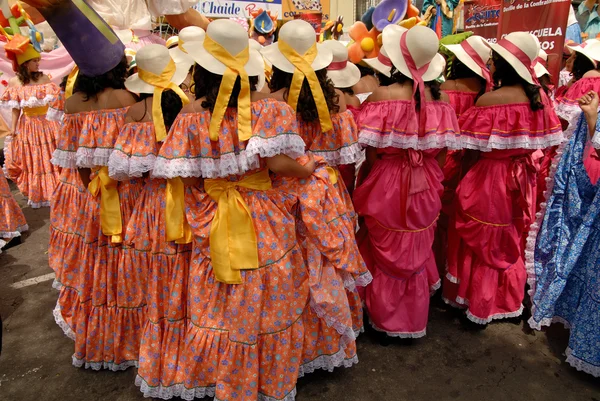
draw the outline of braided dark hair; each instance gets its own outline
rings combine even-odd
[[[201,105],[203,108],[208,110],[212,113],[217,100],[222,79],[222,75],[213,74],[196,63],[194,74],[194,88],[196,99],[205,98]],[[241,88],[241,80],[239,76],[235,83],[231,96],[229,100],[228,107],[237,107],[238,98]],[[258,83],[258,77],[256,76],[249,77],[251,91],[255,91]]]
[[[434,80],[435,81],[431,81],[425,82],[425,86],[430,89],[432,99],[436,101],[441,99],[441,94],[440,83]],[[407,77],[394,67],[392,67],[391,73],[391,77],[392,83],[404,84],[408,82],[412,83],[414,81]],[[420,94],[418,90],[415,94],[415,99],[417,110],[420,110],[421,103]]]
[[[476,100],[480,97],[485,93],[487,84],[484,78],[483,78],[477,74],[468,67],[455,56],[454,56],[451,63],[450,71],[448,75],[448,80],[452,80],[474,78],[478,78],[481,85],[481,89],[477,95]]]
[[[84,101],[87,101],[92,98],[97,99],[98,95],[108,88],[117,89],[125,89],[124,83],[128,75],[128,63],[126,58],[124,55],[121,62],[111,70],[99,76],[93,77],[80,73],[77,79],[77,85],[78,91],[84,93]]]
[[[533,111],[542,110],[544,106],[541,99],[540,91],[541,87],[539,86],[530,84],[518,75],[514,68],[505,60],[500,55],[494,51],[492,54],[495,70],[493,76],[495,87],[494,89],[498,89],[504,86],[508,86],[521,85],[530,102],[530,106]]]
[[[576,53],[574,61],[573,60],[572,74],[575,80],[576,81],[582,78],[588,72],[595,69],[593,62],[581,53]]]
[[[317,108],[308,81],[304,79],[298,101],[297,112],[305,122],[311,122],[319,119]],[[339,113],[339,97],[331,80],[327,77],[327,73],[326,69],[322,69],[315,72],[320,84],[329,110],[331,114]],[[274,66],[272,76],[268,86],[273,93],[285,88],[284,99],[287,99],[293,78],[293,74],[282,71]]]
[[[169,130],[183,106],[183,103],[180,97],[172,90],[168,89],[168,90],[163,91],[161,99],[161,107],[163,115],[164,123],[167,131]],[[154,96],[151,94],[140,94],[140,100],[144,101],[148,98]],[[138,122],[142,120],[146,116],[144,115]],[[148,111],[146,109],[146,114]]]

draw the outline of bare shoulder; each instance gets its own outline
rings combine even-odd
[[[120,107],[126,107],[131,106],[138,102],[138,100],[136,96],[132,93],[128,91],[123,89],[118,89],[120,90],[116,90],[112,93],[117,100],[120,105]]]
[[[440,94],[440,100],[444,102],[448,103],[450,102],[450,98],[449,98],[448,94],[442,91]]]
[[[389,100],[389,92],[387,87],[377,87],[366,100],[365,102],[374,102],[386,100]]]
[[[127,112],[126,118],[131,121],[139,122],[144,121],[151,121],[150,119],[151,109],[151,105],[149,106],[146,100],[144,100],[134,104],[130,106]]]
[[[15,76],[15,77],[10,78],[8,82],[9,87],[16,87],[21,86],[21,83],[18,77]]]
[[[583,78],[591,78],[600,77],[600,71],[596,70],[590,70],[584,74]]]
[[[65,109],[64,107],[65,114],[73,114],[81,112],[83,108],[81,107],[84,105],[86,100],[84,96],[81,92],[76,92],[70,97],[65,101]]]
[[[43,74],[37,82],[39,84],[47,84],[52,82],[49,76],[45,74]]]
[[[503,89],[499,89],[499,90],[488,92],[482,95],[477,101],[476,106],[484,107],[487,106],[491,106],[504,103],[502,101],[502,95],[501,90]]]
[[[447,80],[440,85],[440,89],[443,91],[447,91],[454,90],[456,87],[456,81],[452,80]]]
[[[205,99],[206,98],[202,97],[192,102],[187,105],[184,106],[180,112],[180,114],[189,113],[195,113],[205,111],[205,110],[202,106],[202,104]]]

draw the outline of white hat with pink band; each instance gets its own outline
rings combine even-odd
[[[456,58],[460,61],[468,68],[484,79],[486,82],[486,91],[491,90],[493,84],[490,71],[487,65],[491,56],[491,49],[487,41],[481,36],[474,35],[463,41],[459,44],[449,45],[444,45],[448,50],[454,54]]]
[[[332,51],[333,57],[332,61],[327,68],[327,76],[333,83],[336,88],[348,88],[353,86],[358,83],[361,77],[360,70],[352,63],[348,61],[348,48],[338,41],[334,40],[328,40],[323,42],[323,47]]]

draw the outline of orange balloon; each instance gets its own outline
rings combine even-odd
[[[355,42],[348,47],[348,52],[349,60],[353,63],[355,64],[360,63],[364,56],[364,52],[361,48],[360,43],[356,42]]]
[[[411,4],[409,4],[405,18],[408,19],[414,17],[419,17],[420,13],[419,9],[415,6]]]

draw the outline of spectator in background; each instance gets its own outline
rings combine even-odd
[[[574,8],[571,6],[569,10],[569,15],[567,24],[566,37],[565,36],[566,41],[572,41],[577,44],[581,44],[582,40],[581,36],[582,32],[577,19]]]
[[[584,0],[579,6],[576,15],[577,20],[579,24],[581,30],[584,34],[584,39],[595,38],[600,32],[600,17],[597,10],[598,6],[598,0]]]

